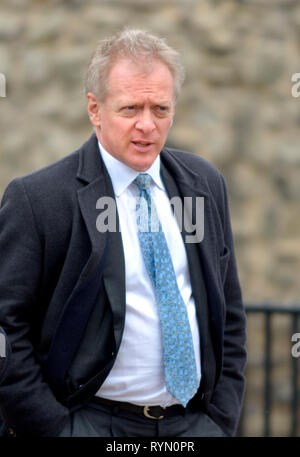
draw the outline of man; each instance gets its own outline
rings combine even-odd
[[[0,388],[1,415],[11,435],[24,436],[233,436],[236,430],[244,392],[245,338],[245,317],[237,273],[225,185],[221,174],[206,161],[192,154],[164,147],[175,112],[175,104],[183,78],[183,71],[176,52],[161,39],[139,30],[128,30],[99,43],[88,69],[86,83],[89,116],[95,133],[78,151],[39,171],[13,181],[5,191],[0,212],[0,246],[2,261],[0,272],[0,322],[7,334],[11,348],[9,368]],[[111,201],[115,202],[117,228],[105,230],[101,218]],[[198,237],[189,229],[199,218],[199,199],[204,200],[204,237]],[[180,225],[177,211],[173,212],[170,201],[174,198],[183,203],[182,214],[190,223]],[[193,204],[185,206],[188,198]]]

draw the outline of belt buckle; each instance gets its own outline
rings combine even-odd
[[[159,420],[164,418],[164,416],[155,417],[155,416],[150,415],[148,411],[150,410],[148,409],[152,407],[146,406],[144,406],[143,412],[144,416],[148,418],[153,419]]]

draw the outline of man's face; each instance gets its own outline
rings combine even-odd
[[[128,166],[140,172],[145,171],[150,167],[164,146],[174,115],[175,109],[173,76],[167,66],[158,60],[154,60],[144,68],[129,60],[117,60],[110,72],[108,78],[108,90],[104,101],[99,102],[93,94],[88,93],[88,108],[91,121],[96,128],[97,137],[105,149],[113,156]]]

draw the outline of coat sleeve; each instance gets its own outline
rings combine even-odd
[[[58,402],[42,375],[41,368],[35,356],[35,346],[32,338],[35,315],[39,305],[38,296],[43,266],[43,248],[42,239],[38,232],[38,226],[28,197],[22,179],[15,179],[7,188],[0,207],[0,251],[1,255],[0,272],[0,324],[6,333],[11,350],[9,363],[5,374],[5,378],[0,385],[0,411],[7,427],[11,427],[15,432],[17,436],[56,436],[64,426],[69,414],[68,410]]]
[[[224,327],[223,360],[222,370],[210,403],[208,407],[208,413],[224,430],[230,436],[235,435],[241,411],[245,387],[245,381],[244,372],[247,356],[245,345],[246,339],[246,316],[243,304],[241,290],[238,276],[231,225],[226,187],[223,177],[220,174],[222,192],[220,200],[221,202],[220,213],[222,221],[224,237],[224,242],[227,249],[228,262],[224,268],[223,287],[223,291],[225,299],[225,323]]]

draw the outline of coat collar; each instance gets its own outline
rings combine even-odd
[[[81,180],[87,183],[90,183],[98,178],[103,176],[103,169],[104,167],[98,147],[98,140],[94,132],[89,139],[79,150],[79,162],[77,174],[77,179]]]
[[[179,185],[187,189],[200,196],[209,197],[209,194],[206,183],[202,176],[196,173],[181,157],[172,150],[168,148],[164,148],[161,152],[161,161],[169,171]],[[94,132],[87,142],[82,147],[79,151],[79,164],[77,174],[77,179],[89,183],[103,176],[104,165],[99,152],[98,144],[98,140]]]
[[[181,188],[190,193],[208,198],[209,194],[206,183],[202,176],[195,172],[191,166],[189,166],[180,154],[168,148],[164,148],[161,153],[161,160],[170,173],[174,178],[177,183]],[[187,154],[182,152],[181,154]]]

